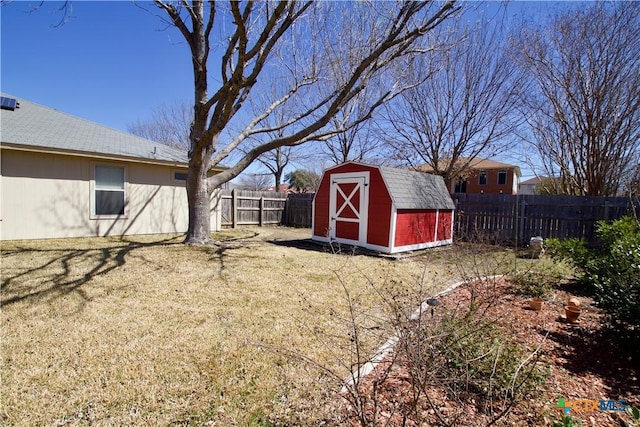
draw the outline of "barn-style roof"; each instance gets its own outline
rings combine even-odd
[[[186,152],[152,141],[123,132],[19,98],[2,94],[3,99],[15,99],[17,103],[14,108],[4,108],[0,111],[1,141],[4,148],[25,149],[37,151],[66,153],[86,156],[158,163],[168,163],[186,166],[188,160]]]
[[[379,169],[390,193],[390,195],[397,209],[455,209],[455,206],[451,198],[445,183],[441,176],[381,166]]]

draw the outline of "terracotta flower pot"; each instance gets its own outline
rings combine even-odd
[[[567,321],[571,323],[576,323],[581,312],[581,308],[574,306],[565,306],[565,313]]]
[[[535,311],[541,311],[542,305],[542,304],[544,301],[544,299],[542,298],[532,298],[529,302],[530,307]]]
[[[570,297],[568,300],[567,305],[569,306],[580,307],[581,305],[580,301],[578,298],[574,297]]]

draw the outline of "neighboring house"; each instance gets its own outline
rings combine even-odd
[[[548,178],[542,177],[537,177],[537,176],[530,179],[524,181],[519,184],[519,189],[518,193],[522,195],[530,195],[539,194],[540,188],[538,187],[542,184],[543,180]]]
[[[385,253],[395,253],[451,244],[453,240],[453,218],[455,206],[441,177],[407,170],[348,162],[325,170],[313,201],[312,239],[317,241],[344,243]]]
[[[4,240],[171,233],[184,233],[188,227],[188,208],[185,185],[188,168],[186,152],[128,134],[21,99],[2,94],[0,163],[0,239]],[[212,231],[220,229],[220,213],[215,196],[212,200]]]
[[[284,193],[290,194],[288,193],[295,193],[294,189],[290,187],[290,185],[286,183],[282,183],[284,184],[280,184],[279,188],[277,190],[275,186],[271,186],[265,190],[270,191]]]
[[[477,157],[470,161],[466,158],[461,158],[456,162],[460,164],[459,179],[447,183],[450,193],[491,194],[505,194],[514,195],[518,193],[518,179],[521,175],[520,167],[487,159]],[[434,169],[429,165],[425,164],[415,168],[418,172],[434,173]]]

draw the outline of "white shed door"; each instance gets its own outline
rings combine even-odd
[[[336,174],[331,176],[330,197],[330,239],[350,244],[356,244],[366,241],[367,215],[368,201],[368,172],[360,175],[352,174]]]

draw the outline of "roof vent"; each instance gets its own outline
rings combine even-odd
[[[19,104],[16,99],[7,97],[0,97],[0,108],[3,109],[13,111],[17,108],[19,108]]]

